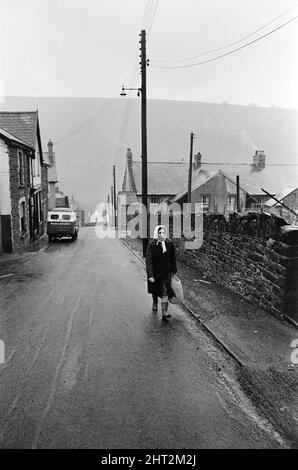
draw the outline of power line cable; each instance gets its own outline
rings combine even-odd
[[[151,2],[151,0],[147,0],[145,9],[142,22],[142,29],[146,23],[148,13],[148,9]]]
[[[132,100],[127,100],[125,109],[122,120],[122,123],[119,136],[118,143],[114,156],[114,166],[116,163],[116,161],[122,150],[124,137],[127,127],[131,115],[132,107]],[[145,11],[143,17],[141,29],[145,28],[148,18],[149,20],[150,11],[153,5],[153,0],[147,0]],[[136,68],[139,58],[139,47],[137,48],[133,69],[139,70]],[[136,73],[129,82],[129,88],[134,87],[134,82],[136,78]]]
[[[73,135],[82,130],[83,128],[88,126],[102,114],[105,112],[108,107],[118,99],[118,97],[114,97],[109,99],[108,103],[102,106],[92,115],[85,121],[61,138],[56,141],[54,141],[54,145],[56,146]],[[136,75],[137,73],[135,69],[133,72],[128,75],[127,79],[129,79],[133,74]]]
[[[143,15],[142,24],[142,28],[144,24],[145,23],[145,19],[147,14],[148,4],[149,4],[149,0],[147,0],[145,10]]]
[[[63,137],[56,141],[54,141],[54,145],[56,146],[73,135],[89,125],[103,113],[117,98],[110,98],[108,102],[108,103],[99,109],[93,116],[88,118],[85,122],[71,131]]]
[[[123,115],[121,128],[119,136],[117,148],[116,148],[114,156],[114,164],[116,164],[116,161],[122,149],[123,145],[123,141],[124,137],[130,117],[132,109],[132,100],[126,100],[126,105],[125,110]],[[135,79],[139,73],[139,71],[137,68],[137,72],[134,74],[129,83],[129,87],[133,87]],[[137,51],[134,64],[134,69],[138,60],[139,51],[137,48]]]
[[[182,62],[194,59],[226,48],[229,47],[233,46],[242,42],[255,34],[268,26],[277,20],[284,16],[291,11],[297,8],[298,5],[295,5],[295,6],[287,10],[278,16],[274,18],[268,22],[264,25],[255,30],[249,34],[238,40],[227,44],[223,46],[213,49],[211,49],[193,56],[186,58],[180,59],[164,60],[160,59],[152,61],[153,62],[166,62],[170,63],[173,62]]]
[[[151,64],[152,67],[157,68],[166,69],[170,69],[187,68],[197,66],[217,60],[232,54],[249,46],[268,36],[284,27],[290,23],[297,19],[298,15],[285,23],[263,35],[248,43],[244,45],[226,53],[210,59],[192,64],[173,66],[160,66]]]
[[[152,8],[154,1],[155,0],[148,0],[147,2],[146,9],[143,22],[143,29],[145,29],[146,28],[151,14]]]
[[[159,0],[156,1],[158,2],[156,2],[154,10],[151,21],[149,27],[148,25],[147,37],[149,37],[153,23],[155,17],[159,2]]]
[[[97,185],[93,185],[88,182],[84,183],[77,183],[66,181],[68,180],[59,179],[58,184],[64,185],[81,186],[93,188],[93,187],[98,189],[103,186],[99,184]]]

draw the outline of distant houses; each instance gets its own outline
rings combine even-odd
[[[85,211],[76,200],[73,195],[72,195],[70,199],[70,205],[71,209],[77,212],[77,216],[79,219],[81,224],[85,224]]]
[[[204,212],[228,215],[237,211],[237,203],[236,198],[237,192],[236,179],[239,175],[239,211],[243,213],[247,211],[263,211],[278,206],[269,202],[270,196],[261,189],[273,196],[283,195],[286,188],[291,188],[286,194],[291,200],[291,207],[297,211],[298,165],[289,165],[284,163],[274,164],[267,163],[264,151],[260,150],[250,157],[248,161],[243,163],[233,163],[205,162],[200,154],[195,155],[192,170],[192,187],[191,196],[192,202],[197,202],[202,204]],[[188,202],[188,178],[189,164],[180,162],[148,162],[148,203],[177,203],[182,204]],[[142,193],[141,162],[133,162],[131,149],[127,149],[126,162],[121,191],[118,192],[118,199],[119,207],[128,205],[134,202],[142,202]]]

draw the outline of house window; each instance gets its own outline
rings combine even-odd
[[[203,204],[207,204],[209,203],[209,199],[208,196],[203,195],[202,197],[201,195],[200,202]]]
[[[160,203],[160,197],[158,196],[151,196],[151,203]]]
[[[228,202],[227,205],[226,209],[229,211],[235,211],[236,209],[236,200],[235,196],[231,195],[229,195],[227,199]]]
[[[22,151],[18,151],[18,158],[19,176],[19,185],[22,186],[24,185],[24,162],[23,153]]]
[[[26,218],[25,214],[26,208],[25,201],[22,201],[20,204],[20,229],[22,234],[26,232]]]

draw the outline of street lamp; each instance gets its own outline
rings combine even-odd
[[[130,91],[132,90],[137,91],[137,96],[139,97],[142,90],[140,89],[142,88],[125,88],[122,84],[122,88],[121,91],[120,96],[124,97],[127,96],[127,92],[126,94],[125,91]]]

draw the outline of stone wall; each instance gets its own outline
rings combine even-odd
[[[18,251],[29,245],[30,241],[29,209],[30,183],[26,161],[28,153],[22,148],[24,160],[23,172],[24,172],[23,184],[20,184],[19,175],[18,151],[20,149],[17,145],[11,144],[9,146],[9,159],[10,181],[11,207],[11,220],[12,242],[13,251]],[[25,216],[26,231],[21,234],[20,223],[20,217],[19,206],[21,198],[24,198],[26,211]]]
[[[279,318],[286,315],[298,323],[298,226],[290,226],[281,218],[258,213],[250,213],[244,216],[233,214],[228,221],[221,215],[210,215],[204,216],[204,240],[201,248],[194,250],[185,250],[183,239],[175,239],[178,259],[193,267],[198,268],[201,273],[206,275],[211,281],[224,286]]]

